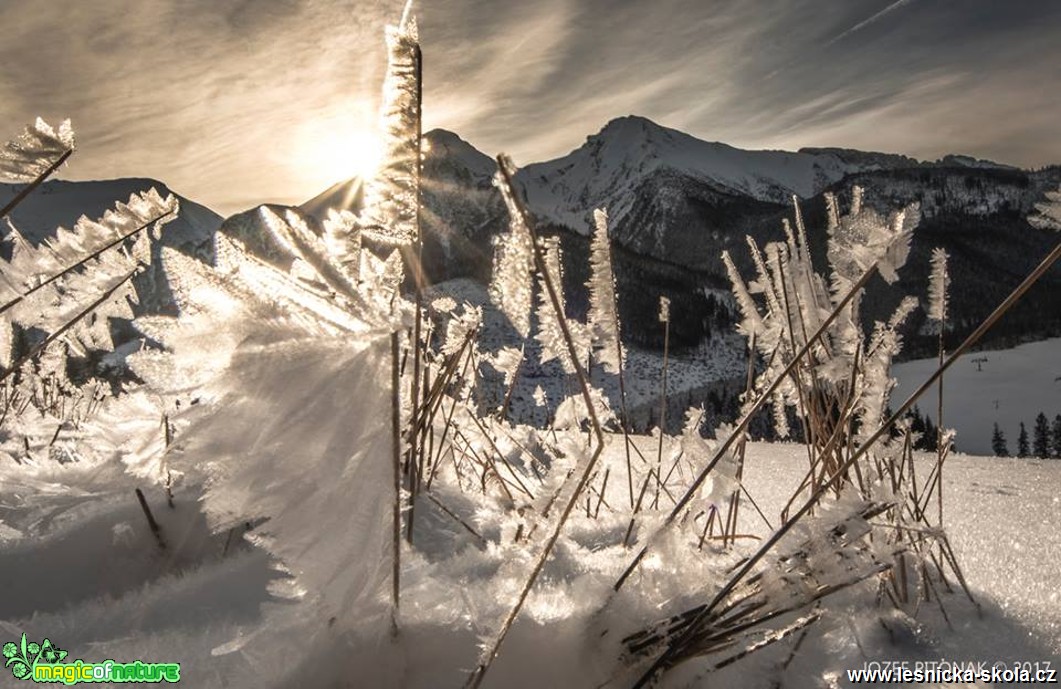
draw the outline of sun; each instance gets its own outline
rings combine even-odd
[[[326,126],[315,124],[302,128],[296,146],[295,163],[300,174],[324,184],[332,184],[356,177],[367,180],[375,176],[383,157],[383,143],[377,131],[370,127],[358,126],[340,121],[329,121]]]

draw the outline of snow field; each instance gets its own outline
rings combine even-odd
[[[478,640],[510,606],[532,551],[513,542],[517,526],[506,513],[480,510],[451,485],[438,488],[437,498],[487,540],[486,545],[430,502],[420,501],[413,549],[403,550],[401,631],[397,640],[329,623],[315,597],[290,598],[289,582],[262,550],[230,542],[224,555],[227,533],[210,534],[191,485],[176,495],[177,510],[169,510],[159,489],[147,494],[167,540],[168,552],[159,552],[132,494],[133,479],[78,465],[41,465],[6,471],[0,483],[7,537],[0,548],[0,571],[14,574],[0,606],[0,630],[48,637],[83,659],[123,658],[181,662],[186,683],[198,687],[288,686],[305,680],[316,686],[457,687],[476,661]],[[1056,524],[1061,466],[1029,460],[998,460],[957,455],[948,460],[945,511],[949,535],[984,613],[981,618],[959,592],[944,596],[953,631],[929,603],[916,622],[882,609],[865,608],[860,588],[826,599],[826,618],[815,626],[784,673],[783,687],[848,686],[841,673],[869,659],[951,659],[1052,660],[1061,655],[1061,607],[1056,594],[1056,553],[1061,551]],[[602,506],[598,520],[576,510],[549,565],[530,597],[486,684],[493,687],[595,686],[614,673],[619,636],[702,598],[717,585],[717,563],[738,557],[710,548],[700,555],[686,543],[665,543],[617,597],[609,588],[632,554],[620,544],[628,520]],[[803,446],[751,443],[748,448],[745,485],[772,523],[805,469],[806,455]],[[788,640],[713,674],[711,684],[771,687],[792,646]],[[622,436],[612,435],[601,468],[611,470],[604,501],[620,511],[628,501]],[[17,502],[29,486],[59,482],[82,486],[75,500],[63,491],[39,492],[32,507]],[[700,686],[703,668],[692,662],[667,676],[665,687]],[[768,528],[745,502],[740,529],[763,537]],[[657,439],[643,436],[635,439],[646,458],[654,459]],[[755,544],[739,542],[738,554]]]
[[[998,424],[1004,434],[1011,454],[1016,455],[1019,425],[1023,420],[1030,439],[1036,415],[1043,412],[1051,422],[1061,409],[1061,337],[1021,345],[1009,350],[976,352],[964,354],[944,375],[944,425],[957,431],[955,445],[961,451],[985,456],[993,454],[991,441],[994,424]],[[902,401],[936,370],[937,360],[933,358],[900,363],[894,366],[892,374],[899,382],[892,396],[893,400]],[[921,398],[919,409],[936,423],[936,386]]]

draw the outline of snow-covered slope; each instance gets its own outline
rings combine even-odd
[[[10,220],[29,243],[36,245],[55,234],[58,227],[72,228],[82,215],[94,220],[100,218],[118,202],[128,202],[131,196],[154,188],[165,197],[172,192],[165,184],[156,180],[143,178],[125,178],[99,181],[48,181],[23,200],[11,215]],[[134,279],[138,313],[172,313],[175,308],[170,279],[157,260],[162,247],[170,247],[202,260],[209,260],[213,254],[213,237],[223,219],[206,207],[177,195],[180,207],[178,216],[162,228],[160,241],[152,243],[153,264],[148,271]],[[17,184],[0,184],[0,204],[5,203],[16,195],[24,186]],[[133,334],[127,332],[116,338],[114,344],[118,345]],[[1,230],[5,239],[10,233],[4,224]],[[11,252],[11,245],[4,245],[0,251]]]
[[[964,452],[986,455],[992,454],[991,437],[996,422],[1005,435],[1010,453],[1015,454],[1020,422],[1024,423],[1030,438],[1036,416],[1042,411],[1052,421],[1055,415],[1061,414],[1061,337],[1019,346],[1009,350],[968,353],[960,358],[947,372],[944,379],[944,426],[957,430],[956,447]],[[924,359],[898,364],[892,374],[900,381],[892,399],[902,400],[933,373],[937,365],[936,359]],[[934,388],[921,399],[920,410],[936,421],[936,393]]]
[[[348,180],[336,183],[318,195],[299,206],[302,211],[322,222],[330,209],[341,210],[348,210],[359,213],[362,206],[364,189],[363,180],[357,176]]]
[[[1019,659],[1052,661],[1056,669],[1061,646],[1061,596],[1056,585],[1056,554],[1061,546],[1061,531],[1057,527],[1061,462],[953,454],[946,462],[944,510],[945,529],[953,545],[966,578],[984,612],[979,615],[966,607],[959,622],[953,615],[963,602],[957,593],[946,600],[953,628],[941,619],[915,630],[908,636],[873,640],[883,645],[878,652],[868,651],[868,659],[908,657],[912,660],[985,660],[1011,662]],[[806,471],[807,459],[803,445],[750,443],[744,478],[749,491],[771,519],[789,496],[784,492],[801,480]],[[857,638],[851,623],[834,620],[832,649],[823,637],[815,652],[804,647],[803,658],[793,663],[783,686],[854,687],[837,669],[862,667],[867,637]],[[927,476],[935,457],[918,453],[918,476]],[[956,684],[909,684],[897,686],[975,686]],[[754,529],[754,513],[743,514]],[[818,663],[819,653],[829,657],[829,663]],[[839,682],[828,681],[831,673]]]
[[[36,243],[53,234],[60,225],[70,229],[82,214],[94,219],[100,217],[118,201],[127,202],[130,196],[154,187],[164,196],[171,192],[165,184],[156,180],[143,178],[125,178],[99,181],[64,181],[56,180],[47,182],[21,202],[12,214],[13,223],[31,243]],[[209,241],[222,222],[222,218],[208,208],[178,195],[180,206],[179,216],[163,228],[163,244],[194,253]],[[21,190],[24,185],[0,183],[0,203],[5,203]]]

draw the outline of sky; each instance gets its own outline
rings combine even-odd
[[[1052,0],[555,0],[421,0],[415,7],[424,55],[424,126],[451,129],[487,154],[509,152],[520,165],[555,158],[575,149],[612,118],[635,113],[703,139],[748,148],[846,147],[901,153],[927,160],[957,152],[1027,167],[1061,162],[1061,2]],[[72,118],[80,146],[62,176],[68,179],[151,177],[225,215],[268,202],[300,203],[359,171],[373,146],[384,65],[383,27],[399,19],[404,2],[376,0],[1,0],[0,5],[0,137],[11,138],[38,114],[50,121]]]

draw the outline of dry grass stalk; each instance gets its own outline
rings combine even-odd
[[[73,154],[74,149],[68,149],[51,165],[37,176],[33,181],[28,184],[10,201],[0,210],[0,219],[7,217],[16,207],[49,177],[64,164],[67,159]]]
[[[166,544],[162,534],[161,529],[154,517],[143,493],[140,488],[136,488],[135,493],[136,497],[148,523],[150,530],[155,538],[160,550],[166,551]]]
[[[778,376],[757,399],[745,413],[729,437],[724,441],[709,462],[688,488],[665,519],[663,528],[670,527],[693,498],[707,477],[722,458],[744,434],[753,417],[766,403],[785,379],[789,376],[801,359],[805,356],[833,322],[874,274],[875,268],[870,266],[849,290],[814,334],[786,366]],[[650,544],[646,544],[639,552],[617,581],[613,587],[617,592],[647,553]]]
[[[474,689],[481,684],[492,662],[496,658],[512,624],[522,608],[528,594],[541,572],[557,540],[566,521],[591,477],[596,464],[604,448],[604,437],[596,413],[585,372],[562,310],[557,292],[559,286],[553,284],[546,266],[544,252],[522,199],[518,195],[512,178],[514,167],[508,158],[502,155],[497,160],[501,178],[533,240],[535,266],[546,288],[553,313],[559,324],[568,355],[578,381],[595,445],[594,450],[555,525],[537,558],[536,562],[511,611],[504,621],[497,635],[486,651],[481,662],[469,677],[465,685],[466,689]]]

